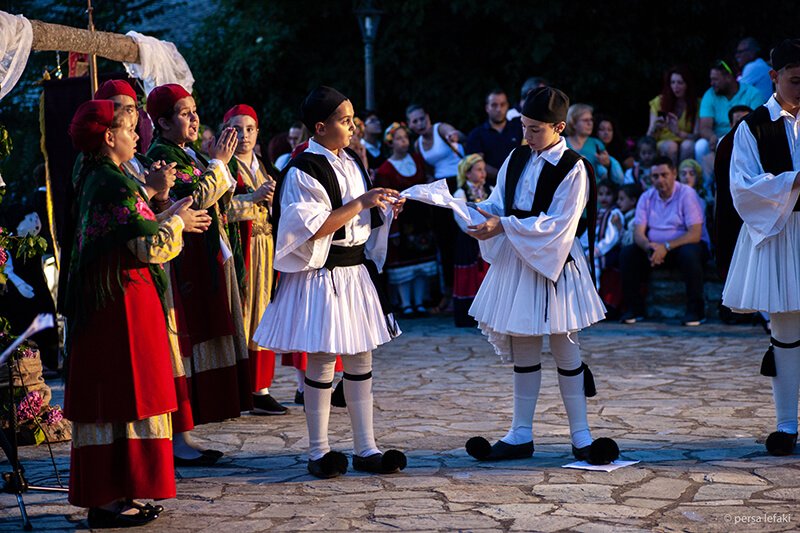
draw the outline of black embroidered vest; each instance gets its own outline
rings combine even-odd
[[[587,217],[581,220],[576,231],[576,236],[580,235],[585,229],[588,233],[589,251],[589,266],[594,278],[594,247],[597,212],[597,194],[593,167],[588,161],[575,151],[567,148],[556,166],[546,161],[539,176],[536,186],[533,203],[529,212],[513,208],[516,190],[524,168],[532,156],[532,152],[528,146],[519,146],[512,151],[506,173],[504,196],[504,210],[506,216],[516,216],[521,219],[546,213],[552,203],[556,190],[569,172],[578,161],[582,160],[586,168],[589,181],[589,193],[586,207]],[[574,259],[568,254],[567,262]]]
[[[289,169],[294,167],[318,180],[325,190],[331,202],[332,211],[343,206],[341,190],[333,168],[324,155],[314,154],[306,151],[294,157],[280,174],[274,195],[273,208],[273,221],[274,235],[277,236],[277,231],[280,215],[280,195],[285,176]],[[368,174],[359,156],[349,148],[343,149],[354,159],[364,179],[367,191],[373,187]],[[371,227],[376,228],[383,224],[380,214],[377,208],[370,209]],[[344,226],[334,233],[333,240],[343,239],[346,235]]]
[[[793,164],[790,147],[783,120],[772,121],[767,106],[760,106],[743,120],[747,123],[757,143],[760,162],[765,172],[775,175],[795,170]],[[800,198],[792,210],[800,212]]]

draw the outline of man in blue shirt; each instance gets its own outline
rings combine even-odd
[[[494,89],[486,96],[485,108],[488,118],[486,122],[472,130],[468,136],[466,144],[466,154],[478,153],[482,155],[486,164],[487,182],[491,185],[495,184],[498,170],[513,149],[521,144],[522,136],[522,127],[519,117],[507,121],[506,114],[509,109],[508,97],[502,89]]]
[[[753,109],[763,104],[766,100],[758,89],[751,85],[736,80],[738,65],[734,62],[721,60],[712,65],[710,72],[710,87],[705,93],[702,98],[699,111],[699,132],[700,136],[695,145],[696,160],[701,161],[711,152],[715,150],[719,139],[731,130],[731,125],[728,118],[728,111],[735,105],[745,105]]]

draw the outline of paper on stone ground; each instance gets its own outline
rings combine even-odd
[[[484,221],[485,217],[472,207],[469,207],[464,199],[457,199],[452,196],[444,179],[440,179],[428,184],[422,184],[413,186],[401,192],[400,196],[408,199],[415,200],[431,205],[450,209],[455,213],[457,221],[464,230],[467,225],[475,225]]]
[[[609,464],[605,465],[592,465],[585,461],[577,461],[563,466],[563,468],[569,468],[596,471],[610,472],[614,470],[639,463],[639,460],[632,461],[616,460]]]

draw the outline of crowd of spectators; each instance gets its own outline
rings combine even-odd
[[[769,64],[761,57],[759,44],[749,36],[739,42],[733,59],[722,58],[709,66],[707,83],[696,81],[687,67],[678,64],[665,70],[660,93],[649,99],[647,129],[634,136],[624,136],[611,110],[597,110],[589,103],[573,102],[569,109],[564,135],[568,145],[592,164],[598,184],[598,219],[595,263],[598,287],[609,311],[608,317],[631,324],[647,315],[645,305],[649,273],[655,269],[678,270],[686,286],[685,326],[699,325],[706,319],[704,281],[715,256],[713,236],[715,195],[714,164],[718,144],[748,112],[765,103],[772,93]],[[409,105],[403,118],[387,126],[375,110],[363,111],[356,142],[371,173],[380,181],[401,189],[423,181],[445,179],[452,194],[478,202],[489,193],[508,154],[523,142],[518,104],[513,106],[507,91],[495,87],[484,96],[485,121],[469,130],[431,119],[430,110],[416,102]],[[389,285],[399,312],[407,317],[452,311],[455,301],[457,325],[472,325],[465,311],[469,303],[469,294],[485,272],[485,265],[456,227],[448,210],[432,208],[421,211],[409,210],[393,228],[393,267],[389,269]],[[299,123],[274,140],[288,141],[284,154],[275,157],[276,167],[281,168],[307,135]],[[521,86],[520,102],[531,89],[552,83],[543,77],[531,77]],[[467,265],[470,269],[469,289],[454,289],[454,276],[463,276]],[[434,250],[438,273],[431,268],[431,246]],[[481,171],[459,174],[459,167]]]

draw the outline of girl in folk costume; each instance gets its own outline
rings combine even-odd
[[[475,325],[475,321],[469,316],[468,311],[488,269],[488,265],[481,257],[478,242],[464,233],[467,227],[460,227],[463,223],[460,218],[456,218],[456,222],[462,230],[456,234],[455,248],[453,302],[454,300],[454,318],[456,327],[467,327]],[[458,188],[454,194],[455,198],[465,199],[467,202],[478,203],[487,199],[492,191],[491,187],[486,184],[486,166],[481,154],[470,154],[459,163],[458,170]]]
[[[276,183],[272,176],[278,174],[272,166],[267,167],[254,153],[259,129],[259,122],[255,110],[247,105],[240,104],[229,109],[224,116],[225,127],[231,127],[237,132],[238,142],[235,155],[230,164],[232,173],[237,179],[236,189],[227,212],[229,224],[238,224],[244,256],[245,276],[243,282],[242,298],[245,336],[248,340],[251,386],[253,393],[253,413],[271,415],[285,415],[289,410],[276,401],[269,393],[275,371],[275,353],[262,348],[252,340],[252,336],[270,300],[273,281],[273,262],[274,248],[270,218],[270,210]]]
[[[386,264],[386,269],[389,283],[399,294],[403,317],[424,316],[428,313],[424,303],[428,296],[431,279],[437,277],[436,244],[431,225],[432,212],[428,205],[417,202],[411,202],[405,206],[405,213],[392,222]],[[395,122],[386,129],[383,141],[392,149],[392,155],[377,169],[375,177],[375,185],[397,190],[403,190],[411,186],[426,182],[424,163],[420,155],[409,153],[410,144],[408,128],[403,124]]]
[[[189,211],[190,201],[178,202],[170,208],[159,223],[136,184],[120,170],[120,165],[133,158],[137,137],[132,116],[109,100],[93,100],[80,105],[68,130],[76,147],[85,154],[78,181],[79,217],[72,254],[66,300],[71,329],[64,412],[73,423],[69,500],[74,506],[89,507],[89,527],[120,527],[140,525],[156,519],[163,507],[140,503],[133,498],[163,499],[176,496],[171,442],[172,432],[170,415],[177,407],[170,357],[168,335],[161,297],[168,284],[161,265],[176,256],[182,247],[182,231],[203,231],[211,221],[201,213]]]
[[[353,467],[357,470],[379,473],[393,473],[405,467],[406,459],[402,452],[391,450],[383,454],[376,446],[373,433],[372,350],[399,333],[391,315],[383,314],[389,302],[380,302],[373,279],[384,262],[388,233],[393,211],[398,211],[403,202],[395,190],[370,187],[368,176],[355,153],[346,149],[354,132],[352,103],[335,89],[323,86],[311,91],[302,104],[303,121],[314,134],[307,150],[291,161],[276,194],[279,199],[273,206],[277,230],[275,265],[281,276],[274,300],[267,308],[254,336],[254,342],[278,352],[307,352],[305,408],[309,437],[309,472],[316,477],[329,478],[346,473],[348,461],[342,453],[330,450],[328,436],[331,390],[336,354],[342,354],[344,366],[344,391],[353,431],[354,450]]]
[[[470,310],[498,354],[514,362],[514,411],[512,425],[506,436],[492,446],[484,437],[473,437],[466,444],[467,452],[478,460],[499,460],[528,457],[533,454],[532,422],[541,381],[541,355],[543,336],[549,335],[550,347],[558,368],[558,381],[568,418],[574,456],[594,464],[605,464],[617,459],[619,452],[616,442],[607,438],[592,440],[587,420],[586,396],[595,396],[594,382],[587,366],[581,360],[576,332],[604,318],[605,310],[592,281],[592,275],[576,235],[583,210],[588,208],[589,246],[594,244],[595,204],[594,177],[590,166],[575,152],[566,148],[565,140],[559,136],[565,127],[568,99],[559,89],[544,87],[531,91],[524,101],[521,120],[528,145],[515,149],[499,171],[497,185],[488,199],[476,207],[487,220],[469,227],[471,235],[480,240],[481,254],[491,265]]]
[[[191,345],[186,342],[186,337],[178,334],[183,328],[178,326],[184,322],[183,311],[180,299],[173,290],[175,283],[175,271],[167,261],[163,266],[168,282],[168,286],[163,295],[167,321],[167,329],[177,400],[177,410],[171,415],[173,434],[173,451],[178,460],[200,456],[196,451],[183,449],[184,435],[194,428],[194,424],[184,363],[184,357],[188,358],[191,354]],[[154,162],[144,155],[137,152],[134,157],[120,165],[121,170],[140,187],[141,191],[160,221],[167,213],[173,203],[169,196],[169,190],[174,185],[175,175],[175,163],[167,164],[163,161]],[[136,110],[136,95],[129,83],[123,80],[110,80],[103,83],[95,94],[95,99],[108,99],[119,105],[133,117],[134,121],[138,122],[138,114]]]
[[[616,206],[618,189],[616,184],[608,179],[604,179],[597,183],[597,200],[598,208],[595,232],[594,263],[597,290],[602,293],[601,287],[604,271],[618,265],[619,246],[622,236],[621,232],[623,221],[623,214]],[[588,255],[588,231],[581,236],[581,243]]]
[[[156,126],[156,136],[148,152],[150,158],[176,164],[176,181],[169,194],[175,199],[191,197],[198,208],[208,210],[213,220],[208,232],[187,238],[185,248],[175,262],[176,289],[183,304],[185,331],[191,344],[191,356],[184,363],[189,385],[194,424],[203,424],[240,416],[240,411],[252,408],[247,346],[231,243],[224,228],[225,207],[236,185],[227,167],[237,145],[236,132],[231,128],[224,130],[212,148],[211,160],[207,161],[188,147],[198,136],[199,119],[193,97],[181,85],[169,84],[154,88],[148,96],[147,109]],[[181,433],[179,464],[189,466],[211,465],[221,456],[220,452],[199,450]]]
[[[773,455],[789,455],[794,453],[798,435],[798,392],[800,384],[800,82],[800,39],[783,40],[772,52],[770,76],[777,91],[766,103],[748,115],[735,131],[730,171],[730,192],[736,209],[744,223],[740,231],[723,292],[723,304],[736,312],[751,313],[755,311],[769,312],[771,323],[770,347],[762,362],[761,374],[771,376],[777,428],[766,440],[767,451]]]

